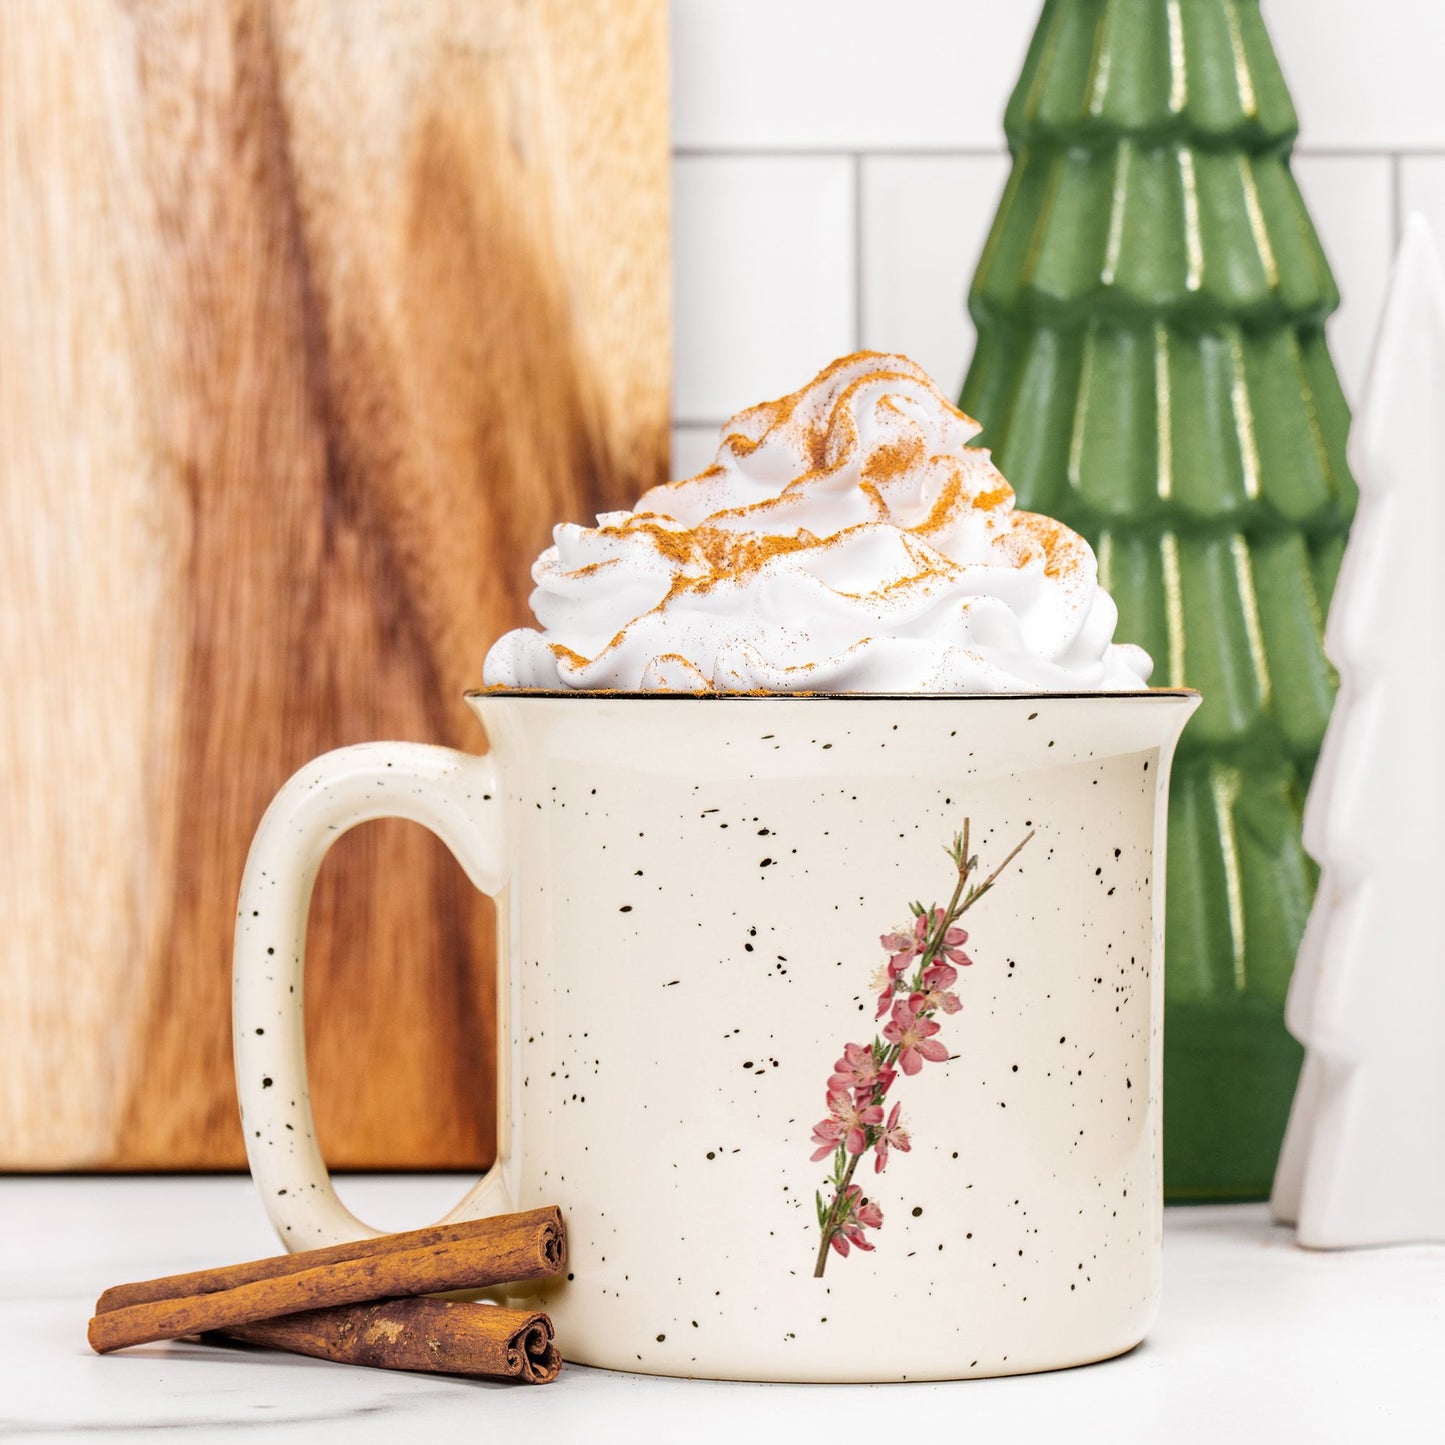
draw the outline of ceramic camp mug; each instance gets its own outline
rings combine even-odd
[[[263,819],[244,873],[236,937],[234,1019],[238,1084],[251,1168],[281,1239],[294,1250],[373,1234],[337,1200],[315,1140],[304,1062],[301,977],[308,897],[324,852],[345,829],[373,817],[408,817],[436,831],[499,911],[498,1162],[449,1219],[557,1203],[566,1215],[570,1254],[566,1279],[510,1288],[507,1302],[549,1310],[569,1361],[658,1374],[791,1381],[934,1380],[1041,1370],[1108,1357],[1139,1342],[1157,1309],[1161,1263],[1160,1082],[1165,795],[1174,744],[1198,696],[1160,690],[1140,694],[779,697],[478,692],[467,697],[491,741],[484,757],[411,743],[370,743],[321,756],[289,781]],[[1032,830],[1030,840],[959,923],[969,936],[931,979],[933,1009],[903,988],[879,1020],[881,934],[921,935],[909,903],[946,905],[958,875],[945,847],[967,818],[978,883]],[[869,1059],[875,1036],[892,1077],[872,1129],[845,1118]],[[825,1226],[851,1247],[821,1249]]]

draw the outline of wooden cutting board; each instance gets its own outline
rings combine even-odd
[[[669,356],[666,16],[663,0],[431,0],[418,6],[327,0],[180,0],[152,5],[52,0],[0,12],[0,952],[0,1168],[223,1168],[244,1163],[230,1072],[229,975],[233,910],[247,844],[268,799],[296,766],[329,747],[383,736],[485,746],[461,701],[493,637],[526,620],[530,564],[557,522],[628,504],[666,470]],[[315,1103],[323,1149],[340,1166],[474,1167],[493,1149],[492,912],[437,843],[410,825],[385,822],[346,836],[323,871],[314,906],[306,990]]]

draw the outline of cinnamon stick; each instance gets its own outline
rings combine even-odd
[[[310,1310],[512,1282],[556,1274],[566,1265],[565,1229],[556,1206],[511,1215],[402,1233],[217,1269],[116,1287],[102,1294],[88,1330],[91,1347],[101,1353],[133,1345],[236,1326]]]
[[[227,1328],[217,1333],[222,1337],[344,1363],[381,1368],[456,1374],[543,1384],[555,1379],[562,1365],[547,1315],[486,1304],[417,1298],[309,1311]]]
[[[536,1241],[544,1254],[536,1273],[540,1276],[558,1272],[565,1262],[565,1232],[559,1207],[549,1206],[524,1212],[425,1227],[232,1265],[111,1287],[103,1292],[94,1308],[97,1315],[135,1304],[209,1293],[324,1265],[449,1242],[470,1240],[498,1252],[516,1247],[508,1242],[517,1237]]]

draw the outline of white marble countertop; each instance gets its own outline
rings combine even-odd
[[[275,1242],[247,1178],[224,1177],[0,1178],[0,1440],[124,1439],[153,1428],[172,1437],[324,1441],[418,1440],[450,1426],[500,1440],[670,1442],[898,1438],[917,1440],[1128,1442],[1342,1442],[1439,1440],[1444,1409],[1437,1380],[1445,1352],[1445,1246],[1427,1246],[1327,1255],[1301,1251],[1258,1205],[1170,1210],[1166,1233],[1166,1291],[1161,1319],[1146,1343],[1121,1360],[1053,1374],[959,1383],[880,1386],[751,1385],[660,1379],[569,1366],[552,1386],[534,1388],[368,1370],[279,1354],[180,1343],[145,1346],[100,1359],[85,1344],[85,1326],[97,1294],[110,1284],[275,1253]],[[461,1191],[454,1176],[364,1176],[339,1181],[346,1200],[382,1228],[410,1228],[440,1214]]]

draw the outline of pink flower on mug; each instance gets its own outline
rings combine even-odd
[[[957,995],[949,990],[958,978],[957,970],[950,963],[935,963],[923,972],[921,980],[922,987],[911,994],[908,1001],[910,1009],[916,1014],[940,1012],[951,1014],[958,1012],[962,1005]]]
[[[885,1092],[896,1075],[895,1071],[883,1067],[874,1046],[850,1043],[845,1045],[843,1057],[836,1061],[833,1075],[829,1077],[828,1088],[830,1093],[850,1090],[860,1096],[871,1096],[875,1088]]]
[[[908,1153],[911,1149],[910,1132],[899,1123],[900,1105],[895,1103],[886,1122],[879,1126],[874,1143],[875,1155],[875,1172],[881,1173],[886,1166],[889,1148]]]
[[[961,929],[950,928],[945,931],[940,950],[942,956],[954,964],[961,966],[970,966],[972,962],[971,958],[963,952],[961,945],[968,940],[968,933]]]
[[[841,1204],[837,1229],[830,1242],[833,1249],[843,1256],[848,1256],[850,1245],[870,1253],[875,1247],[863,1233],[864,1228],[880,1228],[883,1222],[882,1212],[876,1204],[864,1197],[859,1186],[850,1184],[839,1198]]]
[[[936,986],[926,986],[923,990],[912,993],[907,1001],[909,1007],[915,1014],[930,1013],[940,1011],[946,1014],[952,1014],[961,1010],[962,1004],[957,994]]]
[[[850,1155],[861,1155],[868,1148],[868,1129],[882,1121],[883,1113],[881,1105],[861,1106],[849,1092],[833,1092],[828,1095],[829,1116],[813,1127],[813,1142],[818,1146],[812,1157],[814,1162],[828,1156],[841,1146]]]
[[[947,962],[936,962],[922,972],[922,983],[925,988],[950,988],[957,982],[958,976],[957,969]]]
[[[948,1052],[945,1046],[932,1037],[939,1032],[939,1025],[927,1017],[914,1012],[909,1001],[900,999],[894,1004],[892,1018],[883,1031],[883,1038],[897,1049],[898,1064],[904,1074],[911,1077],[920,1071],[924,1061],[941,1062],[948,1060]]]
[[[907,981],[903,976],[907,971],[907,964],[915,955],[896,955],[875,971],[870,981],[873,987],[879,990],[878,1005],[875,1014],[875,1022],[889,1012],[895,995],[900,989],[905,987]],[[905,960],[902,969],[896,969],[895,965],[899,956]]]
[[[879,936],[889,959],[873,975],[872,986],[879,991],[876,1020],[892,1013],[888,1023],[871,1043],[846,1043],[828,1080],[828,1116],[813,1127],[814,1163],[832,1155],[829,1201],[820,1190],[815,1197],[820,1237],[814,1276],[823,1276],[830,1250],[846,1257],[852,1247],[870,1252],[874,1247],[863,1231],[882,1227],[882,1212],[852,1180],[861,1156],[871,1149],[876,1173],[883,1172],[891,1152],[911,1152],[911,1133],[900,1123],[900,1106],[895,1103],[885,1122],[883,1103],[898,1074],[915,1076],[926,1062],[945,1062],[949,1057],[933,1015],[957,1013],[962,1003],[952,989],[958,979],[958,968],[972,963],[962,947],[969,935],[955,921],[985,894],[1033,835],[1032,829],[982,884],[969,883],[978,861],[968,853],[968,820],[948,851],[957,871],[956,887],[946,908],[910,904],[915,922]]]
[[[891,975],[896,978],[905,970],[908,964],[921,950],[923,944],[912,929],[902,927],[880,936],[880,945],[891,955],[887,965]]]

